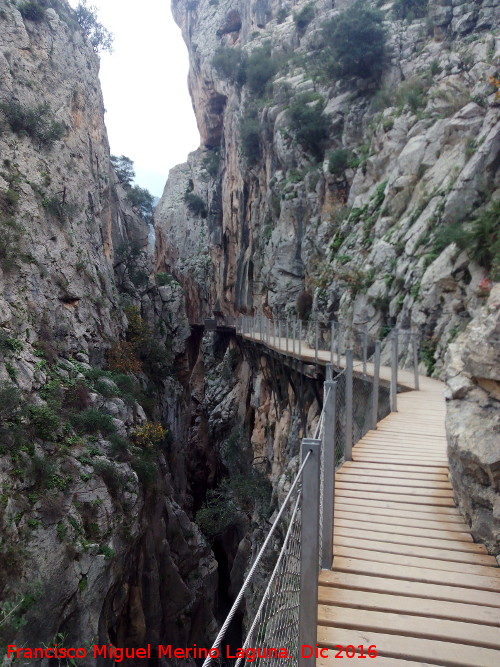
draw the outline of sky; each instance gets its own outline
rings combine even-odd
[[[171,15],[170,0],[89,0],[87,6],[96,6],[99,20],[114,36],[113,54],[102,53],[100,75],[106,111],[105,118],[112,154],[125,155],[134,161],[136,176],[135,182],[157,196],[161,196],[170,168],[186,160],[188,153],[199,147],[199,135],[187,86],[188,54],[180,32]],[[69,0],[73,7],[78,6],[78,0]]]

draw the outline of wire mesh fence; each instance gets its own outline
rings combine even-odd
[[[304,608],[308,610],[308,644],[314,645],[316,628],[317,578],[310,579],[316,566],[330,569],[332,561],[335,470],[352,457],[352,448],[390,409],[396,409],[397,377],[398,365],[418,371],[418,339],[411,331],[393,330],[381,339],[370,332],[367,326],[349,327],[337,322],[330,322],[270,319],[262,316],[246,317],[234,322],[237,333],[286,355],[327,365],[323,397],[323,407],[316,423],[313,437],[302,441],[303,461],[287,496],[251,568],[213,647],[218,648],[249,586],[258,563],[269,544],[273,532],[283,535],[283,540],[275,540],[271,559],[274,565],[268,584],[260,600],[248,612],[248,630],[240,655],[236,656],[236,667],[240,667],[245,660],[264,666],[279,657],[285,665],[295,666],[300,663],[299,648],[302,642]],[[208,657],[202,667],[221,660]],[[304,595],[305,588],[311,588],[314,600],[308,592]],[[386,370],[382,379],[381,366]]]
[[[266,589],[242,647],[243,651],[235,663],[235,667],[239,667],[249,658],[258,666],[270,665],[279,656],[280,664],[290,667],[298,664],[298,650],[297,631],[299,620],[300,580],[301,529],[300,494],[295,501],[282,548]]]

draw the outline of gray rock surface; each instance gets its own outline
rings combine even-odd
[[[500,551],[500,286],[496,285],[492,290],[487,302],[461,335],[449,346],[446,371],[448,390],[447,428],[451,478],[457,503],[467,521],[476,540],[484,542],[492,554],[498,555]]]

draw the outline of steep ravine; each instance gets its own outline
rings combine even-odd
[[[422,370],[444,375],[446,350],[454,340],[446,367],[451,401],[448,424],[456,493],[476,533],[494,553],[498,546],[498,454],[490,438],[498,418],[498,262],[491,252],[482,257],[438,230],[483,219],[489,249],[496,246],[487,217],[498,215],[500,127],[495,83],[500,65],[497,0],[438,2],[402,18],[395,4],[382,5],[387,44],[381,80],[320,74],[314,69],[318,47],[328,46],[323,24],[353,3],[297,0],[172,0],[173,13],[183,32],[192,59],[189,83],[203,146],[172,172],[155,214],[156,244],[154,254],[148,246],[148,226],[111,167],[98,74],[99,61],[65,0],[36,0],[40,13],[19,12],[24,3],[3,0],[0,9],[0,642],[37,647],[55,641],[78,646],[112,642],[119,646],[210,644],[297,466],[300,439],[314,424],[320,410],[323,377],[305,378],[229,334],[203,332],[203,320],[214,313],[295,313],[298,295],[305,292],[313,298],[313,316],[365,323],[374,336],[393,326],[421,331]],[[465,404],[475,431],[489,435],[479,452],[463,418]],[[319,139],[298,132],[311,116],[324,131]],[[268,572],[258,571],[254,590],[260,590]],[[473,356],[488,343],[482,364]],[[233,640],[238,642],[243,618],[239,617]],[[245,603],[250,610],[257,598],[250,594]]]
[[[498,228],[500,216],[499,9],[498,0],[366,3],[294,0],[173,0],[172,9],[190,52],[189,86],[201,136],[201,147],[171,173],[155,215],[159,245],[157,268],[171,272],[185,289],[189,321],[199,323],[212,314],[263,314],[268,317],[295,315],[299,295],[308,294],[313,300],[312,317],[366,326],[370,335],[383,337],[391,327],[420,334],[420,372],[450,380],[449,438],[456,496],[478,539],[485,539],[493,553],[498,552],[498,449],[474,447],[473,423],[461,419],[479,394],[462,386],[477,379],[453,379],[458,371],[446,367],[446,351],[455,340],[460,347],[472,332],[479,349],[497,349],[498,304],[485,305],[500,274]],[[494,354],[481,382],[482,432],[495,440],[498,426],[498,367]],[[352,29],[351,11],[364,13],[369,31],[346,46],[342,37]],[[476,322],[488,307],[493,326],[478,339]],[[357,48],[360,43],[373,50],[366,60]],[[252,443],[260,441],[258,421],[250,438]]]

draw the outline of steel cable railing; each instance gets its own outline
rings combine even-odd
[[[280,521],[288,507],[289,502],[293,495],[300,487],[303,472],[306,467],[311,456],[311,452],[307,452],[304,457],[298,472],[278,513],[268,533],[266,538],[257,555],[234,602],[229,613],[224,622],[202,666],[207,667],[214,661],[214,656],[220,649],[221,644],[251,582],[254,574],[271,539],[280,523]]]
[[[214,660],[232,620],[249,589],[254,573],[279,525],[284,522],[284,539],[271,575],[255,614],[249,621],[250,626],[243,646],[244,654],[238,657],[236,667],[249,658],[260,666],[269,659],[279,657],[292,667],[313,667],[315,658],[303,658],[299,653],[301,644],[314,645],[316,640],[317,598],[317,578],[310,575],[321,568],[332,569],[333,541],[335,470],[352,457],[352,448],[370,428],[375,428],[384,411],[380,395],[387,387],[380,388],[381,360],[390,361],[390,373],[385,369],[384,381],[391,377],[390,408],[397,410],[398,362],[402,361],[406,368],[413,366],[418,387],[418,339],[410,332],[394,330],[382,342],[370,335],[366,327],[346,327],[340,323],[303,322],[246,316],[233,323],[237,333],[286,355],[327,365],[323,396],[323,406],[315,426],[313,438],[302,439],[302,463],[271,528],[251,567],[227,617],[203,666],[207,667]],[[286,650],[286,655],[269,655],[269,649]]]

